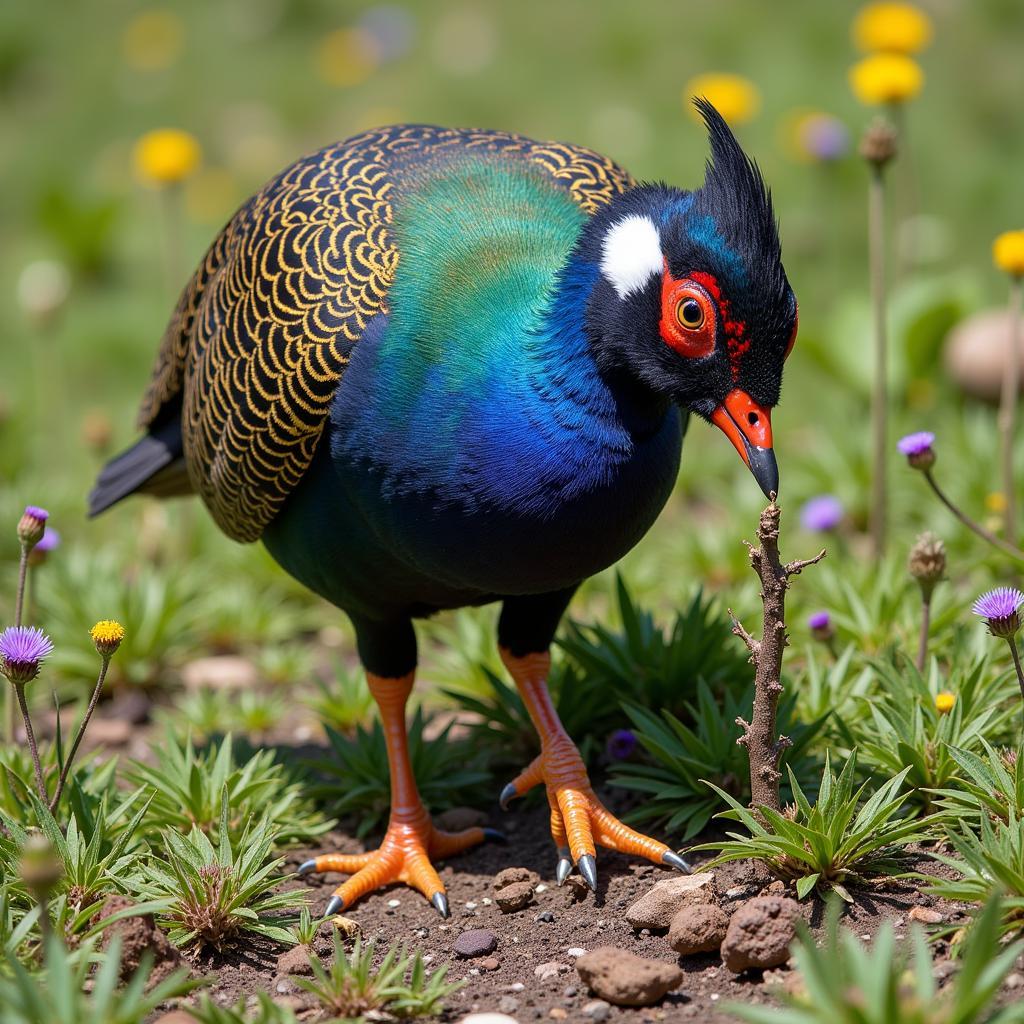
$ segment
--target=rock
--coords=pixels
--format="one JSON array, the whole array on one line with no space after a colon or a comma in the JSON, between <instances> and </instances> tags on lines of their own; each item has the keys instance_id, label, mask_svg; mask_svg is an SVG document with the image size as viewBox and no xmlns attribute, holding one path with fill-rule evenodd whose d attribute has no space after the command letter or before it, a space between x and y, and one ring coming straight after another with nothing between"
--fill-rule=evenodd
<instances>
[{"instance_id":1,"label":"rock","mask_svg":"<svg viewBox=\"0 0 1024 1024\"><path fill-rule=\"evenodd\" d=\"M1005 987L1009 989L1017 989L1024 986L1024 975L1014 972L1006 976L1004 983Z\"/></svg>"},{"instance_id":2,"label":"rock","mask_svg":"<svg viewBox=\"0 0 1024 1024\"><path fill-rule=\"evenodd\" d=\"M728 917L721 908L713 904L696 904L682 907L671 920L668 936L668 943L672 949L683 956L718 951L725 937L729 923Z\"/></svg>"},{"instance_id":3,"label":"rock","mask_svg":"<svg viewBox=\"0 0 1024 1024\"><path fill-rule=\"evenodd\" d=\"M516 1019L503 1013L485 1012L481 1013L473 1013L465 1017L461 1018L458 1024L520 1024Z\"/></svg>"},{"instance_id":4,"label":"rock","mask_svg":"<svg viewBox=\"0 0 1024 1024\"><path fill-rule=\"evenodd\" d=\"M496 892L494 899L502 913L511 913L522 909L532 903L534 898L534 891L532 885L527 881L517 881L506 885Z\"/></svg>"},{"instance_id":5,"label":"rock","mask_svg":"<svg viewBox=\"0 0 1024 1024\"><path fill-rule=\"evenodd\" d=\"M519 1001L514 997L510 995L502 996L498 1003L498 1010L503 1013L511 1014L516 1012L519 1007Z\"/></svg>"},{"instance_id":6,"label":"rock","mask_svg":"<svg viewBox=\"0 0 1024 1024\"><path fill-rule=\"evenodd\" d=\"M720 950L725 966L736 975L750 968L760 969L779 966L789 961L789 944L795 939L795 925L800 916L799 905L792 899L776 896L765 896L752 899L740 907L732 916Z\"/></svg>"},{"instance_id":7,"label":"rock","mask_svg":"<svg viewBox=\"0 0 1024 1024\"><path fill-rule=\"evenodd\" d=\"M657 882L652 888L626 909L624 916L629 924L636 930L644 928L667 929L676 912L685 904L698 903L717 903L717 895L713 875L708 871L685 876L677 876Z\"/></svg>"},{"instance_id":8,"label":"rock","mask_svg":"<svg viewBox=\"0 0 1024 1024\"><path fill-rule=\"evenodd\" d=\"M568 1011L561 1007L553 1007L549 1010L548 1015L551 1019L564 1020L568 1018Z\"/></svg>"},{"instance_id":9,"label":"rock","mask_svg":"<svg viewBox=\"0 0 1024 1024\"><path fill-rule=\"evenodd\" d=\"M644 958L615 947L603 946L588 953L576 961L576 968L582 980L594 994L612 1004L624 1006L648 1006L658 1002L671 990L677 988L683 980L683 973L676 965Z\"/></svg>"},{"instance_id":10,"label":"rock","mask_svg":"<svg viewBox=\"0 0 1024 1024\"><path fill-rule=\"evenodd\" d=\"M937 924L943 921L943 915L938 911L934 909L921 906L915 906L909 911L908 916L909 920L915 921L924 924Z\"/></svg>"},{"instance_id":11,"label":"rock","mask_svg":"<svg viewBox=\"0 0 1024 1024\"><path fill-rule=\"evenodd\" d=\"M490 956L480 961L480 965L481 969L489 971L497 970L500 966L500 962L496 957Z\"/></svg>"},{"instance_id":12,"label":"rock","mask_svg":"<svg viewBox=\"0 0 1024 1024\"><path fill-rule=\"evenodd\" d=\"M595 1021L603 1021L607 1020L611 1012L611 1005L607 1002L601 999L597 999L589 1002L582 1007L582 1013L587 1017Z\"/></svg>"},{"instance_id":13,"label":"rock","mask_svg":"<svg viewBox=\"0 0 1024 1024\"><path fill-rule=\"evenodd\" d=\"M151 988L184 964L180 954L163 931L157 926L151 913L122 918L107 925L102 932L102 948L105 952L116 935L121 938L121 978L125 981L135 973L144 957L148 954L152 959L153 967L148 984ZM96 922L103 921L117 913L135 906L133 901L123 896L115 895L108 898L95 917Z\"/></svg>"},{"instance_id":14,"label":"rock","mask_svg":"<svg viewBox=\"0 0 1024 1024\"><path fill-rule=\"evenodd\" d=\"M568 971L569 969L567 965L552 961L544 963L539 965L534 969L534 973L537 978L543 981Z\"/></svg>"},{"instance_id":15,"label":"rock","mask_svg":"<svg viewBox=\"0 0 1024 1024\"><path fill-rule=\"evenodd\" d=\"M300 944L279 955L277 962L277 973L281 975L312 975L313 971L310 962L310 947Z\"/></svg>"},{"instance_id":16,"label":"rock","mask_svg":"<svg viewBox=\"0 0 1024 1024\"><path fill-rule=\"evenodd\" d=\"M493 952L498 947L498 937L488 929L471 929L461 933L456 939L453 947L454 953L463 958L473 958L485 956Z\"/></svg>"},{"instance_id":17,"label":"rock","mask_svg":"<svg viewBox=\"0 0 1024 1024\"><path fill-rule=\"evenodd\" d=\"M590 892L589 888L581 877L577 875L570 875L566 879L562 886L563 890L566 894L566 903L571 904L583 901Z\"/></svg>"},{"instance_id":18,"label":"rock","mask_svg":"<svg viewBox=\"0 0 1024 1024\"><path fill-rule=\"evenodd\" d=\"M251 689L259 684L259 673L257 667L248 659L233 655L221 655L199 658L187 663L181 670L181 678L186 688L193 691L205 688L239 691Z\"/></svg>"},{"instance_id":19,"label":"rock","mask_svg":"<svg viewBox=\"0 0 1024 1024\"><path fill-rule=\"evenodd\" d=\"M984 400L994 402L998 400L1003 379L1008 365L1010 349L1010 320L1007 308L997 308L976 313L966 318L954 327L947 336L944 349L944 359L949 376L969 395ZM1021 353L1024 359L1024 338Z\"/></svg>"},{"instance_id":20,"label":"rock","mask_svg":"<svg viewBox=\"0 0 1024 1024\"><path fill-rule=\"evenodd\" d=\"M435 822L442 830L456 832L486 824L488 818L487 814L477 809L466 807L455 807L441 813L435 818Z\"/></svg>"},{"instance_id":21,"label":"rock","mask_svg":"<svg viewBox=\"0 0 1024 1024\"><path fill-rule=\"evenodd\" d=\"M524 867L508 867L499 872L494 876L493 887L496 891L514 883L528 882L532 888L540 882L540 876L535 872Z\"/></svg>"},{"instance_id":22,"label":"rock","mask_svg":"<svg viewBox=\"0 0 1024 1024\"><path fill-rule=\"evenodd\" d=\"M581 947L571 947L566 950L567 955L575 959L585 954L586 950Z\"/></svg>"}]
</instances>

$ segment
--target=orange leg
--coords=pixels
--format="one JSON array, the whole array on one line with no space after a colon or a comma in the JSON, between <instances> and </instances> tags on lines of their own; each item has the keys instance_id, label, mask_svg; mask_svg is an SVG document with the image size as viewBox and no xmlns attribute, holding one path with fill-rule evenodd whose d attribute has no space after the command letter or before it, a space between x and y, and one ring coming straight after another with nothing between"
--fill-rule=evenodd
<instances>
[{"instance_id":1,"label":"orange leg","mask_svg":"<svg viewBox=\"0 0 1024 1024\"><path fill-rule=\"evenodd\" d=\"M361 896L386 885L401 881L419 890L446 919L450 915L444 887L431 861L450 856L490 838L501 838L493 829L472 828L456 833L447 833L434 827L418 793L409 758L405 722L405 706L413 685L414 673L396 679L367 674L368 686L378 705L386 739L391 781L391 810L389 824L383 842L377 850L357 855L326 854L304 863L299 870L300 874L333 871L351 875L334 893L326 908L326 917L352 906Z\"/></svg>"},{"instance_id":2,"label":"orange leg","mask_svg":"<svg viewBox=\"0 0 1024 1024\"><path fill-rule=\"evenodd\" d=\"M541 753L519 776L506 786L501 796L502 807L540 783L545 785L551 810L551 831L559 856L556 876L560 885L575 863L591 889L596 889L596 845L638 856L688 872L687 863L666 845L631 829L612 815L595 796L579 752L562 725L551 701L546 682L550 666L550 655L545 652L516 657L504 648L500 654L515 683L540 737Z\"/></svg>"}]
</instances>

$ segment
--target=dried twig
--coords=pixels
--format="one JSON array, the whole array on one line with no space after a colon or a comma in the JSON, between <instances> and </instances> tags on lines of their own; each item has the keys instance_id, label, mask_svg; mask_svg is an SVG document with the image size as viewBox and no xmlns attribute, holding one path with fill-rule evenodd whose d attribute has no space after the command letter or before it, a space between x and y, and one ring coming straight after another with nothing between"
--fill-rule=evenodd
<instances>
[{"instance_id":1,"label":"dried twig","mask_svg":"<svg viewBox=\"0 0 1024 1024\"><path fill-rule=\"evenodd\" d=\"M736 723L742 727L743 733L737 742L747 748L750 765L752 805L781 809L779 791L781 776L779 765L782 751L792 744L788 737L776 734L776 716L778 700L782 692L781 677L783 653L788 641L785 630L785 595L790 577L825 558L825 549L813 558L782 563L778 547L780 510L773 500L761 515L757 534L760 546L755 548L747 542L751 563L760 580L763 606L763 627L761 640L754 639L729 609L734 634L741 638L751 653L750 661L755 665L755 693L751 722L738 717Z\"/></svg>"}]
</instances>

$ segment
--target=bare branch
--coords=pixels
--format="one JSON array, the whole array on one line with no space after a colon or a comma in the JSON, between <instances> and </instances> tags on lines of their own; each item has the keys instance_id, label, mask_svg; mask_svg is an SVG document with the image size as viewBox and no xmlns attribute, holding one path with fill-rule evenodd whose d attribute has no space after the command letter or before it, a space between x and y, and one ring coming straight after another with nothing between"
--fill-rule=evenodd
<instances>
[{"instance_id":1,"label":"bare branch","mask_svg":"<svg viewBox=\"0 0 1024 1024\"><path fill-rule=\"evenodd\" d=\"M798 575L804 568L819 563L826 555L826 549L823 548L816 556L808 559L798 560L788 563L784 567L784 571L786 576Z\"/></svg>"}]
</instances>

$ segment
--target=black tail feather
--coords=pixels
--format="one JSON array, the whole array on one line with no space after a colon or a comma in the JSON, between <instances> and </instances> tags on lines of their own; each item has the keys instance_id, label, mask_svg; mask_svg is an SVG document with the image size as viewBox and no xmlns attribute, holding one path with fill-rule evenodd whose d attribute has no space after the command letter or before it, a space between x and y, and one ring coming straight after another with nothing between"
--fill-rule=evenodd
<instances>
[{"instance_id":1,"label":"black tail feather","mask_svg":"<svg viewBox=\"0 0 1024 1024\"><path fill-rule=\"evenodd\" d=\"M184 464L180 419L176 417L142 438L134 445L114 458L103 467L88 498L88 516L94 517L133 493L153 493L162 497L190 492Z\"/></svg>"}]
</instances>

